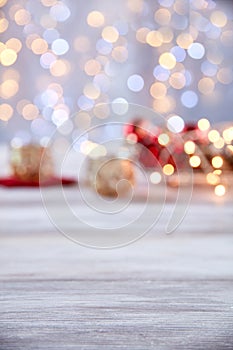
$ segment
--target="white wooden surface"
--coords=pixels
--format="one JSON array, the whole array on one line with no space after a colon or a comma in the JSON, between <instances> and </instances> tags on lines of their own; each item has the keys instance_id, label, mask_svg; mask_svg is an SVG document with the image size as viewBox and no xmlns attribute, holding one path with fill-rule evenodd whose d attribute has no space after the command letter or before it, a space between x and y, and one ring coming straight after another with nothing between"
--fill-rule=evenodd
<instances>
[{"instance_id":1,"label":"white wooden surface","mask_svg":"<svg viewBox=\"0 0 233 350\"><path fill-rule=\"evenodd\" d=\"M233 348L233 208L231 200L214 202L210 193L195 192L193 201L183 222L176 232L171 235L164 234L163 229L172 203L166 205L164 213L156 229L135 243L120 249L106 250L89 249L73 243L57 232L49 220L43 208L38 190L0 189L0 230L1 244L0 267L0 350L69 349L157 349L161 350L188 349L215 349L220 350ZM78 192L70 189L70 193L76 205L83 209Z\"/></svg>"}]
</instances>

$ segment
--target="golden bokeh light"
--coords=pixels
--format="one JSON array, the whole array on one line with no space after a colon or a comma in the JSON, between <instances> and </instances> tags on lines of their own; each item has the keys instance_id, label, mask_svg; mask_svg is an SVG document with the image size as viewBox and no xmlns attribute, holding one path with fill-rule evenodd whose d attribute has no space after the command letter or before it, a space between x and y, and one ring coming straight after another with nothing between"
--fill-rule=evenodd
<instances>
[{"instance_id":1,"label":"golden bokeh light","mask_svg":"<svg viewBox=\"0 0 233 350\"><path fill-rule=\"evenodd\" d=\"M158 142L160 145L165 146L170 142L170 138L169 135L168 135L164 133L163 133L161 134L160 134L158 138Z\"/></svg>"},{"instance_id":2,"label":"golden bokeh light","mask_svg":"<svg viewBox=\"0 0 233 350\"><path fill-rule=\"evenodd\" d=\"M41 2L44 6L49 7L54 6L57 2L57 0L41 0Z\"/></svg>"},{"instance_id":3,"label":"golden bokeh light","mask_svg":"<svg viewBox=\"0 0 233 350\"><path fill-rule=\"evenodd\" d=\"M165 96L160 99L155 99L153 102L153 109L157 112L162 114L164 113L168 113L175 109L176 105L176 100L171 96Z\"/></svg>"},{"instance_id":4,"label":"golden bokeh light","mask_svg":"<svg viewBox=\"0 0 233 350\"><path fill-rule=\"evenodd\" d=\"M111 43L115 43L118 39L119 38L119 34L116 28L112 26L107 26L103 29L102 34L102 38L106 41Z\"/></svg>"},{"instance_id":5,"label":"golden bokeh light","mask_svg":"<svg viewBox=\"0 0 233 350\"><path fill-rule=\"evenodd\" d=\"M7 122L13 115L13 109L11 105L7 104L3 103L5 104L0 104L0 120Z\"/></svg>"},{"instance_id":6,"label":"golden bokeh light","mask_svg":"<svg viewBox=\"0 0 233 350\"><path fill-rule=\"evenodd\" d=\"M60 77L65 75L69 73L70 69L70 65L69 61L60 59L53 62L50 67L50 71L52 75L56 77Z\"/></svg>"},{"instance_id":7,"label":"golden bokeh light","mask_svg":"<svg viewBox=\"0 0 233 350\"><path fill-rule=\"evenodd\" d=\"M199 130L204 131L208 130L210 127L210 121L209 123L208 119L204 118L201 118L198 122L198 126Z\"/></svg>"},{"instance_id":8,"label":"golden bokeh light","mask_svg":"<svg viewBox=\"0 0 233 350\"><path fill-rule=\"evenodd\" d=\"M114 59L116 61L121 63L126 61L128 58L128 51L126 47L122 46L118 46L114 48L112 52L112 56Z\"/></svg>"},{"instance_id":9,"label":"golden bokeh light","mask_svg":"<svg viewBox=\"0 0 233 350\"><path fill-rule=\"evenodd\" d=\"M170 76L169 81L170 84L173 88L178 90L183 88L184 87L186 83L186 79L183 73L179 72L176 72L174 73Z\"/></svg>"},{"instance_id":10,"label":"golden bokeh light","mask_svg":"<svg viewBox=\"0 0 233 350\"><path fill-rule=\"evenodd\" d=\"M17 54L14 50L6 48L6 49L3 50L0 55L0 60L1 64L5 66L9 66L15 63L17 59Z\"/></svg>"},{"instance_id":11,"label":"golden bokeh light","mask_svg":"<svg viewBox=\"0 0 233 350\"><path fill-rule=\"evenodd\" d=\"M200 79L198 83L198 88L201 93L205 95L211 94L214 91L215 85L214 81L210 78L205 77L201 79Z\"/></svg>"},{"instance_id":12,"label":"golden bokeh light","mask_svg":"<svg viewBox=\"0 0 233 350\"><path fill-rule=\"evenodd\" d=\"M225 142L223 138L221 136L218 141L214 142L214 147L218 149L221 149L225 146Z\"/></svg>"},{"instance_id":13,"label":"golden bokeh light","mask_svg":"<svg viewBox=\"0 0 233 350\"><path fill-rule=\"evenodd\" d=\"M0 42L0 55L2 51L6 49L6 45L4 43Z\"/></svg>"},{"instance_id":14,"label":"golden bokeh light","mask_svg":"<svg viewBox=\"0 0 233 350\"><path fill-rule=\"evenodd\" d=\"M194 155L190 157L189 162L192 167L195 168L199 167L201 164L201 160L199 156L195 155Z\"/></svg>"},{"instance_id":15,"label":"golden bokeh light","mask_svg":"<svg viewBox=\"0 0 233 350\"><path fill-rule=\"evenodd\" d=\"M19 82L20 78L20 72L15 69L9 68L11 69L6 69L3 73L2 75L3 81L8 80L14 80L18 82Z\"/></svg>"},{"instance_id":16,"label":"golden bokeh light","mask_svg":"<svg viewBox=\"0 0 233 350\"><path fill-rule=\"evenodd\" d=\"M150 29L146 27L142 27L138 29L136 33L136 38L138 42L142 43L146 43L146 39L148 34L150 31Z\"/></svg>"},{"instance_id":17,"label":"golden bokeh light","mask_svg":"<svg viewBox=\"0 0 233 350\"><path fill-rule=\"evenodd\" d=\"M6 46L8 49L12 49L13 50L17 53L20 52L21 48L22 48L22 44L20 40L16 38L12 38L10 39L6 42Z\"/></svg>"},{"instance_id":18,"label":"golden bokeh light","mask_svg":"<svg viewBox=\"0 0 233 350\"><path fill-rule=\"evenodd\" d=\"M223 165L223 161L222 157L218 156L216 156L212 158L211 162L213 167L216 168L221 168Z\"/></svg>"},{"instance_id":19,"label":"golden bokeh light","mask_svg":"<svg viewBox=\"0 0 233 350\"><path fill-rule=\"evenodd\" d=\"M163 39L163 38L160 32L158 31L151 31L147 34L146 38L146 42L151 46L154 47L158 47L162 45Z\"/></svg>"},{"instance_id":20,"label":"golden bokeh light","mask_svg":"<svg viewBox=\"0 0 233 350\"><path fill-rule=\"evenodd\" d=\"M127 0L127 6L129 9L130 10L135 13L141 13L143 10L144 1L142 0Z\"/></svg>"},{"instance_id":21,"label":"golden bokeh light","mask_svg":"<svg viewBox=\"0 0 233 350\"><path fill-rule=\"evenodd\" d=\"M161 54L159 58L159 61L160 65L166 69L172 69L174 68L176 64L176 60L175 56L172 53L166 52L162 54Z\"/></svg>"},{"instance_id":22,"label":"golden bokeh light","mask_svg":"<svg viewBox=\"0 0 233 350\"><path fill-rule=\"evenodd\" d=\"M25 105L30 104L30 101L26 99L23 99L19 101L18 102L16 106L16 109L19 114L23 114L22 113L24 106L27 106Z\"/></svg>"},{"instance_id":23,"label":"golden bokeh light","mask_svg":"<svg viewBox=\"0 0 233 350\"><path fill-rule=\"evenodd\" d=\"M217 185L215 188L215 194L220 197L225 195L226 191L226 190L225 186L220 184L221 185Z\"/></svg>"},{"instance_id":24,"label":"golden bokeh light","mask_svg":"<svg viewBox=\"0 0 233 350\"><path fill-rule=\"evenodd\" d=\"M155 21L161 25L168 25L170 23L171 19L171 14L169 10L164 8L161 8L159 9L155 12L154 17Z\"/></svg>"},{"instance_id":25,"label":"golden bokeh light","mask_svg":"<svg viewBox=\"0 0 233 350\"><path fill-rule=\"evenodd\" d=\"M231 83L232 83L233 79L233 74L232 67L228 67L230 68L223 68L219 69L218 73L217 74L217 78L220 83L227 85Z\"/></svg>"},{"instance_id":26,"label":"golden bokeh light","mask_svg":"<svg viewBox=\"0 0 233 350\"><path fill-rule=\"evenodd\" d=\"M97 86L92 83L89 83L85 85L83 91L84 95L91 99L97 99L100 95L100 90Z\"/></svg>"},{"instance_id":27,"label":"golden bokeh light","mask_svg":"<svg viewBox=\"0 0 233 350\"><path fill-rule=\"evenodd\" d=\"M150 92L151 96L155 98L156 99L161 99L166 96L167 90L167 88L165 84L158 82L156 82L151 85Z\"/></svg>"},{"instance_id":28,"label":"golden bokeh light","mask_svg":"<svg viewBox=\"0 0 233 350\"><path fill-rule=\"evenodd\" d=\"M32 41L31 46L31 50L32 50L34 54L38 55L42 55L44 53L48 50L48 44L44 39L40 38L36 38L36 39Z\"/></svg>"},{"instance_id":29,"label":"golden bokeh light","mask_svg":"<svg viewBox=\"0 0 233 350\"><path fill-rule=\"evenodd\" d=\"M109 116L110 112L110 110L109 105L104 103L100 103L100 104L95 105L93 109L93 113L97 118L101 119L105 119Z\"/></svg>"},{"instance_id":30,"label":"golden bokeh light","mask_svg":"<svg viewBox=\"0 0 233 350\"><path fill-rule=\"evenodd\" d=\"M0 7L2 7L6 4L8 0L0 0Z\"/></svg>"},{"instance_id":31,"label":"golden bokeh light","mask_svg":"<svg viewBox=\"0 0 233 350\"><path fill-rule=\"evenodd\" d=\"M9 80L5 80L0 86L0 96L5 99L8 99L12 97L18 92L19 88L18 82L14 80L10 79Z\"/></svg>"},{"instance_id":32,"label":"golden bokeh light","mask_svg":"<svg viewBox=\"0 0 233 350\"><path fill-rule=\"evenodd\" d=\"M20 9L15 13L14 18L15 22L19 25L24 26L31 22L31 16L30 12L24 9Z\"/></svg>"},{"instance_id":33,"label":"golden bokeh light","mask_svg":"<svg viewBox=\"0 0 233 350\"><path fill-rule=\"evenodd\" d=\"M213 142L217 142L219 140L220 136L219 132L216 130L211 130L210 132L209 130L208 137L209 141L215 143Z\"/></svg>"},{"instance_id":34,"label":"golden bokeh light","mask_svg":"<svg viewBox=\"0 0 233 350\"><path fill-rule=\"evenodd\" d=\"M84 130L90 127L91 123L91 116L89 115L90 114L84 111L82 111L78 113L77 114L75 117L75 125L79 128L83 130Z\"/></svg>"},{"instance_id":35,"label":"golden bokeh light","mask_svg":"<svg viewBox=\"0 0 233 350\"><path fill-rule=\"evenodd\" d=\"M98 61L94 59L92 59L88 60L85 64L84 69L87 75L93 76L98 74L101 70L101 66L99 62Z\"/></svg>"},{"instance_id":36,"label":"golden bokeh light","mask_svg":"<svg viewBox=\"0 0 233 350\"><path fill-rule=\"evenodd\" d=\"M213 173L208 173L206 176L206 180L208 184L212 185L216 185L219 184L220 181L219 176Z\"/></svg>"},{"instance_id":37,"label":"golden bokeh light","mask_svg":"<svg viewBox=\"0 0 233 350\"><path fill-rule=\"evenodd\" d=\"M224 12L220 11L216 11L212 12L212 13L210 17L211 22L216 26L221 28L225 26L227 22L227 17Z\"/></svg>"},{"instance_id":38,"label":"golden bokeh light","mask_svg":"<svg viewBox=\"0 0 233 350\"><path fill-rule=\"evenodd\" d=\"M174 169L175 170L173 165L171 164L167 164L163 166L163 173L168 176L172 175L174 173Z\"/></svg>"},{"instance_id":39,"label":"golden bokeh light","mask_svg":"<svg viewBox=\"0 0 233 350\"><path fill-rule=\"evenodd\" d=\"M159 30L159 32L162 36L162 42L165 43L169 43L173 40L174 36L174 34L171 28L167 27L161 27Z\"/></svg>"},{"instance_id":40,"label":"golden bokeh light","mask_svg":"<svg viewBox=\"0 0 233 350\"><path fill-rule=\"evenodd\" d=\"M89 13L87 17L87 22L89 26L96 27L100 27L104 25L105 20L104 16L101 12L97 11L93 11Z\"/></svg>"},{"instance_id":41,"label":"golden bokeh light","mask_svg":"<svg viewBox=\"0 0 233 350\"><path fill-rule=\"evenodd\" d=\"M42 14L40 21L40 25L45 28L50 29L55 28L57 25L57 21L48 14L44 14L43 16Z\"/></svg>"},{"instance_id":42,"label":"golden bokeh light","mask_svg":"<svg viewBox=\"0 0 233 350\"><path fill-rule=\"evenodd\" d=\"M190 154L188 155L194 154L196 147L194 142L192 141L188 141L186 142L185 142L184 146L184 150L186 154Z\"/></svg>"},{"instance_id":43,"label":"golden bokeh light","mask_svg":"<svg viewBox=\"0 0 233 350\"><path fill-rule=\"evenodd\" d=\"M29 103L31 104L27 104L23 107L22 111L22 115L24 119L29 120L33 120L37 118L39 114L39 111L36 105Z\"/></svg>"},{"instance_id":44,"label":"golden bokeh light","mask_svg":"<svg viewBox=\"0 0 233 350\"><path fill-rule=\"evenodd\" d=\"M0 21L0 33L2 33L6 31L8 27L9 23L7 19L5 18L1 18Z\"/></svg>"},{"instance_id":45,"label":"golden bokeh light","mask_svg":"<svg viewBox=\"0 0 233 350\"><path fill-rule=\"evenodd\" d=\"M182 33L177 37L176 41L179 46L184 49L188 49L189 47L193 42L193 36L192 38L191 34L187 33Z\"/></svg>"},{"instance_id":46,"label":"golden bokeh light","mask_svg":"<svg viewBox=\"0 0 233 350\"><path fill-rule=\"evenodd\" d=\"M230 144L232 142L233 138L233 127L229 128L228 128L224 130L222 134L224 139L227 144Z\"/></svg>"}]
</instances>

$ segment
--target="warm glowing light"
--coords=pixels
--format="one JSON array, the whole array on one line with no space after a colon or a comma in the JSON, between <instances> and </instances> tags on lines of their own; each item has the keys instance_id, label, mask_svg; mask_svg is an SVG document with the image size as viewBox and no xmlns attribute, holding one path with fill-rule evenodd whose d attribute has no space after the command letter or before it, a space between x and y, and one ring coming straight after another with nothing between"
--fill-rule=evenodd
<instances>
[{"instance_id":1,"label":"warm glowing light","mask_svg":"<svg viewBox=\"0 0 233 350\"><path fill-rule=\"evenodd\" d=\"M48 48L48 44L44 39L38 38L34 40L33 41L31 44L31 49L35 54L40 55L46 52Z\"/></svg>"},{"instance_id":2,"label":"warm glowing light","mask_svg":"<svg viewBox=\"0 0 233 350\"><path fill-rule=\"evenodd\" d=\"M163 133L159 135L158 140L159 144L163 146L165 146L169 143L170 139L168 135L164 133Z\"/></svg>"},{"instance_id":3,"label":"warm glowing light","mask_svg":"<svg viewBox=\"0 0 233 350\"><path fill-rule=\"evenodd\" d=\"M159 29L159 33L162 35L162 39L163 43L169 43L173 40L174 36L174 34L171 28L167 27L162 27Z\"/></svg>"},{"instance_id":4,"label":"warm glowing light","mask_svg":"<svg viewBox=\"0 0 233 350\"><path fill-rule=\"evenodd\" d=\"M85 65L84 69L87 75L93 76L98 74L99 73L101 69L101 65L100 64L97 60L91 59L87 61Z\"/></svg>"},{"instance_id":5,"label":"warm glowing light","mask_svg":"<svg viewBox=\"0 0 233 350\"><path fill-rule=\"evenodd\" d=\"M84 95L91 99L97 99L100 95L100 89L95 85L91 83L87 83L89 84L86 84L83 91Z\"/></svg>"},{"instance_id":6,"label":"warm glowing light","mask_svg":"<svg viewBox=\"0 0 233 350\"><path fill-rule=\"evenodd\" d=\"M82 111L78 113L77 114L75 118L75 123L78 128L84 130L90 127L91 123L91 118L89 114L90 113L84 112L86 111Z\"/></svg>"},{"instance_id":7,"label":"warm glowing light","mask_svg":"<svg viewBox=\"0 0 233 350\"><path fill-rule=\"evenodd\" d=\"M223 161L222 157L218 156L214 156L216 157L213 157L211 163L212 161L212 166L215 168L221 168L223 164Z\"/></svg>"},{"instance_id":8,"label":"warm glowing light","mask_svg":"<svg viewBox=\"0 0 233 350\"><path fill-rule=\"evenodd\" d=\"M168 113L175 109L176 105L176 103L175 99L171 96L164 96L163 98L154 100L153 105L153 109L157 112L162 114L163 113Z\"/></svg>"},{"instance_id":9,"label":"warm glowing light","mask_svg":"<svg viewBox=\"0 0 233 350\"><path fill-rule=\"evenodd\" d=\"M56 61L52 63L50 67L50 71L53 76L59 77L65 75L69 72L70 68L70 63L66 60L56 60Z\"/></svg>"},{"instance_id":10,"label":"warm glowing light","mask_svg":"<svg viewBox=\"0 0 233 350\"><path fill-rule=\"evenodd\" d=\"M6 48L6 49L3 50L0 55L0 60L1 64L5 66L9 66L15 63L17 59L17 54L14 50Z\"/></svg>"},{"instance_id":11,"label":"warm glowing light","mask_svg":"<svg viewBox=\"0 0 233 350\"><path fill-rule=\"evenodd\" d=\"M9 23L7 19L5 18L1 18L0 21L0 33L2 33L6 31L9 25Z\"/></svg>"},{"instance_id":12,"label":"warm glowing light","mask_svg":"<svg viewBox=\"0 0 233 350\"><path fill-rule=\"evenodd\" d=\"M201 163L201 160L199 156L193 155L195 156L191 156L189 160L190 165L195 168L199 167Z\"/></svg>"},{"instance_id":13,"label":"warm glowing light","mask_svg":"<svg viewBox=\"0 0 233 350\"><path fill-rule=\"evenodd\" d=\"M165 84L158 82L156 82L151 85L150 92L151 96L157 99L160 99L164 97L165 95L166 97L167 89L166 87Z\"/></svg>"},{"instance_id":14,"label":"warm glowing light","mask_svg":"<svg viewBox=\"0 0 233 350\"><path fill-rule=\"evenodd\" d=\"M23 26L27 24L31 21L31 16L29 11L28 13L28 11L24 9L21 9L16 12L14 17L15 21L18 25L22 25Z\"/></svg>"},{"instance_id":15,"label":"warm glowing light","mask_svg":"<svg viewBox=\"0 0 233 350\"><path fill-rule=\"evenodd\" d=\"M150 175L150 179L151 183L155 184L159 184L161 182L162 178L161 174L158 172L154 172Z\"/></svg>"},{"instance_id":16,"label":"warm glowing light","mask_svg":"<svg viewBox=\"0 0 233 350\"><path fill-rule=\"evenodd\" d=\"M49 7L54 6L57 2L57 0L41 0L41 2L44 6Z\"/></svg>"},{"instance_id":17,"label":"warm glowing light","mask_svg":"<svg viewBox=\"0 0 233 350\"><path fill-rule=\"evenodd\" d=\"M146 39L148 34L150 31L150 29L146 27L141 27L143 28L139 28L136 33L136 38L138 42L142 43L146 43L147 41Z\"/></svg>"},{"instance_id":18,"label":"warm glowing light","mask_svg":"<svg viewBox=\"0 0 233 350\"><path fill-rule=\"evenodd\" d=\"M188 49L193 42L193 37L188 33L183 33L179 35L178 36L176 41L179 46L184 49Z\"/></svg>"},{"instance_id":19,"label":"warm glowing light","mask_svg":"<svg viewBox=\"0 0 233 350\"><path fill-rule=\"evenodd\" d=\"M0 120L5 121L5 122L9 120L12 117L13 113L13 108L8 104L0 104Z\"/></svg>"},{"instance_id":20,"label":"warm glowing light","mask_svg":"<svg viewBox=\"0 0 233 350\"><path fill-rule=\"evenodd\" d=\"M220 197L225 195L226 191L226 189L224 185L217 185L215 188L215 194Z\"/></svg>"},{"instance_id":21,"label":"warm glowing light","mask_svg":"<svg viewBox=\"0 0 233 350\"><path fill-rule=\"evenodd\" d=\"M163 173L168 176L172 175L174 173L174 169L173 165L169 164L165 164L167 165L164 165L163 169Z\"/></svg>"},{"instance_id":22,"label":"warm glowing light","mask_svg":"<svg viewBox=\"0 0 233 350\"><path fill-rule=\"evenodd\" d=\"M6 46L8 49L12 49L13 50L17 53L21 50L22 46L22 44L20 40L16 38L12 38L10 39L6 42Z\"/></svg>"},{"instance_id":23,"label":"warm glowing light","mask_svg":"<svg viewBox=\"0 0 233 350\"><path fill-rule=\"evenodd\" d=\"M96 117L100 119L104 119L108 117L110 113L110 109L108 104L102 103L95 105L93 109L93 112Z\"/></svg>"},{"instance_id":24,"label":"warm glowing light","mask_svg":"<svg viewBox=\"0 0 233 350\"><path fill-rule=\"evenodd\" d=\"M0 86L0 96L5 99L11 98L13 96L18 92L19 87L17 81L10 79L9 80L5 80Z\"/></svg>"},{"instance_id":25,"label":"warm glowing light","mask_svg":"<svg viewBox=\"0 0 233 350\"><path fill-rule=\"evenodd\" d=\"M207 183L211 185L215 185L219 184L220 178L219 180L219 176L213 173L208 173L206 176Z\"/></svg>"},{"instance_id":26,"label":"warm glowing light","mask_svg":"<svg viewBox=\"0 0 233 350\"><path fill-rule=\"evenodd\" d=\"M210 124L208 120L209 119L203 118L198 121L198 126L199 130L204 131L208 130L210 128Z\"/></svg>"},{"instance_id":27,"label":"warm glowing light","mask_svg":"<svg viewBox=\"0 0 233 350\"><path fill-rule=\"evenodd\" d=\"M8 0L0 0L0 7L2 7L6 4Z\"/></svg>"},{"instance_id":28,"label":"warm glowing light","mask_svg":"<svg viewBox=\"0 0 233 350\"><path fill-rule=\"evenodd\" d=\"M89 25L93 27L99 27L103 26L105 21L104 16L101 12L97 11L93 11L89 13L87 17L87 21L88 25Z\"/></svg>"},{"instance_id":29,"label":"warm glowing light","mask_svg":"<svg viewBox=\"0 0 233 350\"><path fill-rule=\"evenodd\" d=\"M184 148L185 153L190 155L194 153L196 148L195 143L192 141L187 141L186 143L185 141Z\"/></svg>"},{"instance_id":30,"label":"warm glowing light","mask_svg":"<svg viewBox=\"0 0 233 350\"><path fill-rule=\"evenodd\" d=\"M154 17L155 21L161 25L168 25L171 20L171 14L169 10L167 9L161 8L155 12Z\"/></svg>"},{"instance_id":31,"label":"warm glowing light","mask_svg":"<svg viewBox=\"0 0 233 350\"><path fill-rule=\"evenodd\" d=\"M218 149L222 149L224 147L225 143L224 139L221 137L220 137L218 141L214 142L214 147Z\"/></svg>"},{"instance_id":32,"label":"warm glowing light","mask_svg":"<svg viewBox=\"0 0 233 350\"><path fill-rule=\"evenodd\" d=\"M232 67L228 67L230 68L223 68L219 69L218 73L217 74L217 78L219 82L225 85L231 84L233 80L233 76Z\"/></svg>"},{"instance_id":33,"label":"warm glowing light","mask_svg":"<svg viewBox=\"0 0 233 350\"><path fill-rule=\"evenodd\" d=\"M229 128L228 128L224 130L222 134L224 139L227 144L231 143L231 142L233 139L233 127Z\"/></svg>"},{"instance_id":34,"label":"warm glowing light","mask_svg":"<svg viewBox=\"0 0 233 350\"><path fill-rule=\"evenodd\" d=\"M176 64L176 60L175 56L172 53L166 52L162 54L161 54L159 58L159 62L161 66L167 69L172 69L174 68Z\"/></svg>"},{"instance_id":35,"label":"warm glowing light","mask_svg":"<svg viewBox=\"0 0 233 350\"><path fill-rule=\"evenodd\" d=\"M36 118L39 114L39 110L38 110L37 106L34 106L36 105L29 103L31 104L28 104L23 107L22 114L24 118L24 119L28 120L32 120Z\"/></svg>"},{"instance_id":36,"label":"warm glowing light","mask_svg":"<svg viewBox=\"0 0 233 350\"><path fill-rule=\"evenodd\" d=\"M172 74L169 79L169 82L172 87L176 89L181 89L185 86L186 82L186 78L185 78L184 74L183 74L179 72L176 72Z\"/></svg>"},{"instance_id":37,"label":"warm glowing light","mask_svg":"<svg viewBox=\"0 0 233 350\"><path fill-rule=\"evenodd\" d=\"M219 140L220 136L219 132L216 130L211 130L210 132L209 130L208 137L209 141L215 143L213 142L217 142Z\"/></svg>"},{"instance_id":38,"label":"warm glowing light","mask_svg":"<svg viewBox=\"0 0 233 350\"><path fill-rule=\"evenodd\" d=\"M161 46L162 42L163 42L163 38L160 32L158 31L151 31L147 34L146 38L146 41L149 45L153 47L157 47Z\"/></svg>"},{"instance_id":39,"label":"warm glowing light","mask_svg":"<svg viewBox=\"0 0 233 350\"><path fill-rule=\"evenodd\" d=\"M198 83L198 87L199 91L205 95L211 94L213 91L215 87L215 85L214 81L210 78L205 77L201 79L200 79Z\"/></svg>"},{"instance_id":40,"label":"warm glowing light","mask_svg":"<svg viewBox=\"0 0 233 350\"><path fill-rule=\"evenodd\" d=\"M126 47L122 46L119 46L115 47L112 51L112 56L114 59L116 61L121 63L126 61L128 58L128 51Z\"/></svg>"},{"instance_id":41,"label":"warm glowing light","mask_svg":"<svg viewBox=\"0 0 233 350\"><path fill-rule=\"evenodd\" d=\"M210 17L211 22L216 26L221 28L225 26L227 22L227 17L224 12L220 11L216 11L212 12L212 13Z\"/></svg>"},{"instance_id":42,"label":"warm glowing light","mask_svg":"<svg viewBox=\"0 0 233 350\"><path fill-rule=\"evenodd\" d=\"M115 27L111 26L108 26L103 29L102 34L103 39L107 41L108 42L114 43L118 40L119 36L119 32L118 31Z\"/></svg>"}]
</instances>

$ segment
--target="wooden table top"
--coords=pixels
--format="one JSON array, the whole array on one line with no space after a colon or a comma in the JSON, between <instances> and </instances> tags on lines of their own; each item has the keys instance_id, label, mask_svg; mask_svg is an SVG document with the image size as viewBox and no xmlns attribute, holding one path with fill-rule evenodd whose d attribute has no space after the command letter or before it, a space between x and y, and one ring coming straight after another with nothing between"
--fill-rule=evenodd
<instances>
[{"instance_id":1,"label":"wooden table top","mask_svg":"<svg viewBox=\"0 0 233 350\"><path fill-rule=\"evenodd\" d=\"M0 209L0 230L1 244L0 267L0 350L59 349L128 349L137 350L154 349L158 350L203 349L215 350L233 349L233 234L232 221L233 207L231 203L194 202L190 204L189 210L182 224L173 234L167 235L162 232L163 221L156 232L152 231L137 242L119 249L104 250L88 249L72 242L57 231L49 220L41 204L37 190L1 190Z\"/></svg>"}]
</instances>

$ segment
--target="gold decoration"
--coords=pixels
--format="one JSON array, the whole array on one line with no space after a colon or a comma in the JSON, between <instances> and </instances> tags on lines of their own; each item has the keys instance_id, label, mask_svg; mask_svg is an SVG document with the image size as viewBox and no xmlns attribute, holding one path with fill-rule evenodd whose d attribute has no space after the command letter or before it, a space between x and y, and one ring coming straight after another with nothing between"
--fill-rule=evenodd
<instances>
[{"instance_id":1,"label":"gold decoration","mask_svg":"<svg viewBox=\"0 0 233 350\"><path fill-rule=\"evenodd\" d=\"M91 184L94 188L100 195L112 197L123 196L127 194L130 190L134 184L134 174L132 162L128 159L116 158L109 159L105 157L98 159L90 159L89 169L90 179Z\"/></svg>"},{"instance_id":2,"label":"gold decoration","mask_svg":"<svg viewBox=\"0 0 233 350\"><path fill-rule=\"evenodd\" d=\"M31 182L45 181L49 179L53 176L53 165L49 149L42 147L38 145L34 145L30 144L30 145L23 146L18 148L12 148L11 155L11 166L14 176L19 179L23 181L33 181Z\"/></svg>"}]
</instances>

